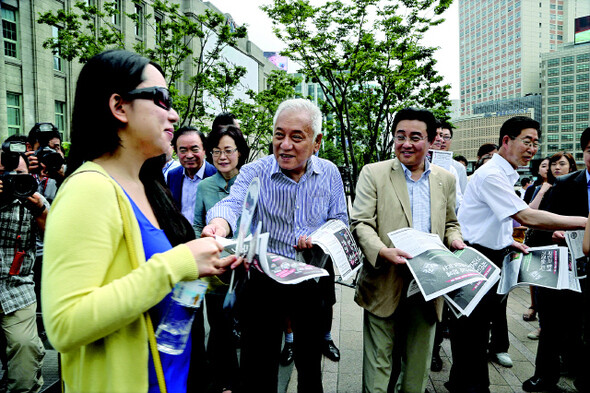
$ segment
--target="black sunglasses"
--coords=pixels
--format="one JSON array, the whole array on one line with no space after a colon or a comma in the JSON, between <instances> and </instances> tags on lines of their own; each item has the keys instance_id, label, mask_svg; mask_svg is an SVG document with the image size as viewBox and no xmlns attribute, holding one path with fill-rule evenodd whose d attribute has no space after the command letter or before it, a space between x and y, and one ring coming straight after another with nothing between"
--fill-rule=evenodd
<instances>
[{"instance_id":1,"label":"black sunglasses","mask_svg":"<svg viewBox=\"0 0 590 393\"><path fill-rule=\"evenodd\" d=\"M163 87L151 87L147 88L143 88L135 89L126 93L122 94L123 98L128 99L136 99L140 98L145 99L153 99L154 104L166 110L170 110L172 106L172 99L169 90Z\"/></svg>"}]
</instances>

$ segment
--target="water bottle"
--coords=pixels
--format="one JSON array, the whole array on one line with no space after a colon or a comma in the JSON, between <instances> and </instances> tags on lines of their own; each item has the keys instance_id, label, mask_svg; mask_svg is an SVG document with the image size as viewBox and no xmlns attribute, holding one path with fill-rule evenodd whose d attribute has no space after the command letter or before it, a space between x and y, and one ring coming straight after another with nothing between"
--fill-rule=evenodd
<instances>
[{"instance_id":1,"label":"water bottle","mask_svg":"<svg viewBox=\"0 0 590 393\"><path fill-rule=\"evenodd\" d=\"M158 350L161 352L173 355L177 355L183 353L190 333L192 324L197 308L199 308L208 286L208 283L201 280L186 282L180 282L174 288L171 301L164 316L161 321L156 331L156 338Z\"/></svg>"}]
</instances>

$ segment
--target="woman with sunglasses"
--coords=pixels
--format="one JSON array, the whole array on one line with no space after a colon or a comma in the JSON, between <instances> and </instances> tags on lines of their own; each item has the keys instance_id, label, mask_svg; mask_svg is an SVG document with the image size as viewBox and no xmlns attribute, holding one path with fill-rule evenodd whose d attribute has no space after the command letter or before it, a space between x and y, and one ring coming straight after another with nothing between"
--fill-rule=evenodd
<instances>
[{"instance_id":1,"label":"woman with sunglasses","mask_svg":"<svg viewBox=\"0 0 590 393\"><path fill-rule=\"evenodd\" d=\"M178 282L221 273L238 264L234 257L218 258L222 248L217 242L206 239L195 240L192 228L176 208L162 183L160 162L155 162L168 148L178 115L172 107L163 72L158 65L136 54L120 50L111 50L93 57L83 68L78 79L73 112L69 174L52 206L46 229L42 293L45 326L51 343L62 355L62 375L67 392L185 392L190 346L180 355L159 355L152 332L169 299L171 290Z\"/></svg>"},{"instance_id":2,"label":"woman with sunglasses","mask_svg":"<svg viewBox=\"0 0 590 393\"><path fill-rule=\"evenodd\" d=\"M247 161L250 150L240 129L234 125L223 126L216 128L214 124L212 131L207 138L205 143L208 158L212 161L217 170L216 174L201 181L198 186L193 226L197 237L200 237L202 229L206 224L206 212L219 201L229 195L230 189L238 175L240 167ZM233 319L224 313L223 306L224 298L229 288L230 272L220 276L221 282L217 281L220 285L206 295L207 309L207 316L211 328L208 342L207 353L213 374L214 392L231 393L236 383L235 378L238 373L238 364L236 348L233 332Z\"/></svg>"}]
</instances>

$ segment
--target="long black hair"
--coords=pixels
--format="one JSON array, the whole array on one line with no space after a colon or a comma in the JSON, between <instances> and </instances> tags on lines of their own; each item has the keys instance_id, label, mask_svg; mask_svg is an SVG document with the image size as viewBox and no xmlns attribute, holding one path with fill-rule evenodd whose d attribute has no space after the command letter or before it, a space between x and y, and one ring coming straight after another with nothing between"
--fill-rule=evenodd
<instances>
[{"instance_id":1,"label":"long black hair","mask_svg":"<svg viewBox=\"0 0 590 393\"><path fill-rule=\"evenodd\" d=\"M164 73L159 65L135 53L122 50L108 50L95 56L85 64L78 79L73 112L71 142L68 165L68 175L75 171L82 163L115 152L121 143L118 133L123 124L112 115L109 105L110 96L115 93L122 94L134 89L144 80L144 71L147 65L152 64L163 76ZM158 222L173 246L195 238L194 230L175 205L170 192L165 185L162 170L166 155L149 158L142 165L139 176L144 186L146 195Z\"/></svg>"}]
</instances>

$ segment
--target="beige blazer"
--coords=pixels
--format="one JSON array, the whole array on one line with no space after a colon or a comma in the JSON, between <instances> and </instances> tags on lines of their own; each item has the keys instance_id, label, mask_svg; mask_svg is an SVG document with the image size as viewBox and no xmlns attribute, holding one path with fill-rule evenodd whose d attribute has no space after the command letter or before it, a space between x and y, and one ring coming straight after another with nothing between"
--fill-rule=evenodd
<instances>
[{"instance_id":1,"label":"beige blazer","mask_svg":"<svg viewBox=\"0 0 590 393\"><path fill-rule=\"evenodd\" d=\"M379 317L388 317L393 314L399 303L405 278L410 277L408 268L404 265L395 265L378 257L379 250L384 247L394 247L386 233L399 229L412 226L412 212L404 172L399 160L395 159L364 166L360 174L351 215L351 229L361 249L366 257L366 261L359 275L355 297L355 301L366 310ZM463 239L455 213L455 178L451 173L435 165L431 165L429 177L431 216L431 232L440 236L447 247L456 239ZM434 301L437 317L441 318L443 302L441 297Z\"/></svg>"}]
</instances>

